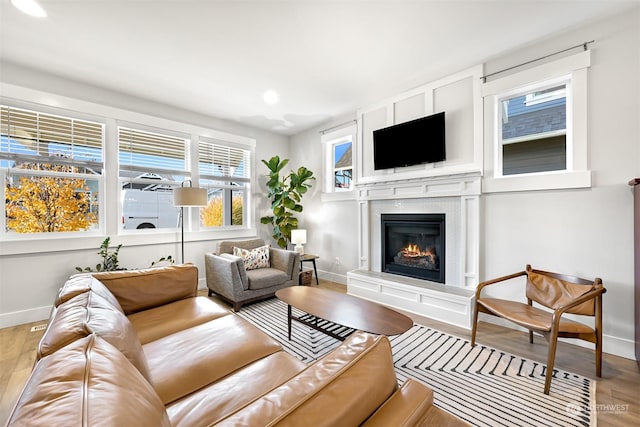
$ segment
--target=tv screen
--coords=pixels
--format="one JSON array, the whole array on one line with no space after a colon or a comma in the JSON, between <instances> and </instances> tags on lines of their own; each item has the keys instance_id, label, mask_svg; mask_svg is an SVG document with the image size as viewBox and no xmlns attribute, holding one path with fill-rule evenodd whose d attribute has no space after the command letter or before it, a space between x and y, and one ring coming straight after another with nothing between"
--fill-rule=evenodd
<instances>
[{"instance_id":1,"label":"tv screen","mask_svg":"<svg viewBox=\"0 0 640 427\"><path fill-rule=\"evenodd\" d=\"M441 112L432 115L373 131L374 165L375 170L403 167L420 164L438 162L446 159L445 140L445 113Z\"/></svg>"}]
</instances>

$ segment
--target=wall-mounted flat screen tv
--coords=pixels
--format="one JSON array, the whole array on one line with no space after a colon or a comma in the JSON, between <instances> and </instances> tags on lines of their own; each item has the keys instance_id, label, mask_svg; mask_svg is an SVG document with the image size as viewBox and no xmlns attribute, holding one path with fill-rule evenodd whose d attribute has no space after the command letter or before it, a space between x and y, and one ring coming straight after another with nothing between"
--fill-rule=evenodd
<instances>
[{"instance_id":1,"label":"wall-mounted flat screen tv","mask_svg":"<svg viewBox=\"0 0 640 427\"><path fill-rule=\"evenodd\" d=\"M374 169L378 170L444 161L446 157L445 138L445 113L441 112L424 117L373 131Z\"/></svg>"}]
</instances>

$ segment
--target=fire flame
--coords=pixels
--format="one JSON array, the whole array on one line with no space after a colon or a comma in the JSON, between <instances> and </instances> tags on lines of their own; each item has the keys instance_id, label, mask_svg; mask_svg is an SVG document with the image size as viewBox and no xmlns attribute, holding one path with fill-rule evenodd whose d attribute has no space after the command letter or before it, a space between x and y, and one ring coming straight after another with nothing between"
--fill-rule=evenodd
<instances>
[{"instance_id":1,"label":"fire flame","mask_svg":"<svg viewBox=\"0 0 640 427\"><path fill-rule=\"evenodd\" d=\"M432 256L436 255L430 250L423 251L415 244L409 244L408 246L402 249L402 252L404 256L409 257Z\"/></svg>"}]
</instances>

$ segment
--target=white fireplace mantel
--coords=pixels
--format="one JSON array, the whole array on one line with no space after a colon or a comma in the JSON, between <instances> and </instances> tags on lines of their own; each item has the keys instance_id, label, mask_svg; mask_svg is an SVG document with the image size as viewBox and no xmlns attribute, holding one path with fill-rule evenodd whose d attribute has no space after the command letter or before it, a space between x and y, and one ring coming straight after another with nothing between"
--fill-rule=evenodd
<instances>
[{"instance_id":1,"label":"white fireplace mantel","mask_svg":"<svg viewBox=\"0 0 640 427\"><path fill-rule=\"evenodd\" d=\"M358 234L359 268L347 274L348 293L470 329L473 297L478 280L479 258L479 204L481 176L479 172L464 173L394 181L390 180L357 185L359 230ZM446 281L442 284L385 273L381 270L380 217L382 213L444 213L446 217Z\"/></svg>"}]
</instances>

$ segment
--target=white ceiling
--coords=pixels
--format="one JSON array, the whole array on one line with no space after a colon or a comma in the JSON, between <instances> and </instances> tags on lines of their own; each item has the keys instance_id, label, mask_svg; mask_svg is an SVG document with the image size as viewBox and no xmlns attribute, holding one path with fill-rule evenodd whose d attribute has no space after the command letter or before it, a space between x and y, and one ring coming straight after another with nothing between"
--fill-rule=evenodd
<instances>
[{"instance_id":1,"label":"white ceiling","mask_svg":"<svg viewBox=\"0 0 640 427\"><path fill-rule=\"evenodd\" d=\"M0 0L0 57L2 61L43 71L69 79L211 116L223 118L287 135L291 135L418 85L482 62L501 53L564 30L617 13L638 4L638 0L545 0L353 1L313 1L99 0L38 0L48 13L48 18L32 18L16 10L8 0ZM261 96L267 88L279 92L280 102L274 105L265 105Z\"/></svg>"}]
</instances>

